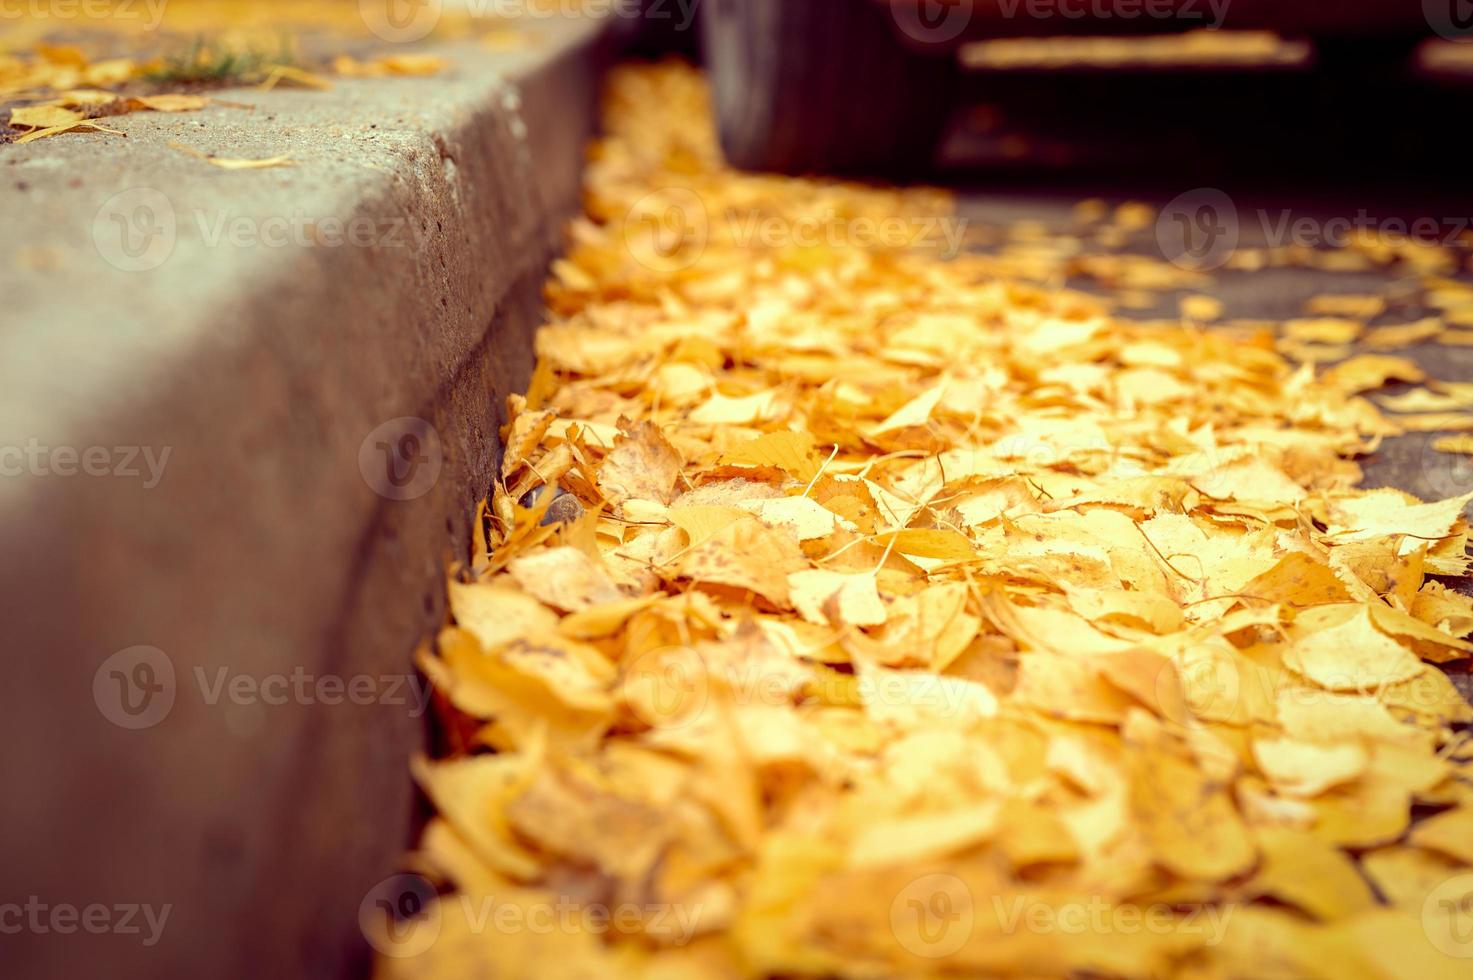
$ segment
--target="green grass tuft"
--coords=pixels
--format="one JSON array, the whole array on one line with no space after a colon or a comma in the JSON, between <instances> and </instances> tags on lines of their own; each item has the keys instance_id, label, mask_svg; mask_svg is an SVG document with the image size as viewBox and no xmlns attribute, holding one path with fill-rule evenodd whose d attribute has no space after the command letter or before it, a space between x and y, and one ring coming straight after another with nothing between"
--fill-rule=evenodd
<instances>
[{"instance_id":1,"label":"green grass tuft","mask_svg":"<svg viewBox=\"0 0 1473 980\"><path fill-rule=\"evenodd\" d=\"M143 75L144 80L161 85L219 85L229 83L249 83L265 77L271 67L279 65L295 66L297 58L289 39L283 37L279 50L273 52L259 49L235 49L198 38L186 52L167 56L161 65Z\"/></svg>"}]
</instances>

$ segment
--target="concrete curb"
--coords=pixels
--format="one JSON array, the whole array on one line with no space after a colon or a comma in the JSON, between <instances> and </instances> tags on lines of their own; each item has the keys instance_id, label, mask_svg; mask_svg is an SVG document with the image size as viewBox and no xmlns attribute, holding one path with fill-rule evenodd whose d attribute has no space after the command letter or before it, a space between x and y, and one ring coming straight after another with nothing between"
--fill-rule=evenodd
<instances>
[{"instance_id":1,"label":"concrete curb","mask_svg":"<svg viewBox=\"0 0 1473 980\"><path fill-rule=\"evenodd\" d=\"M441 622L444 563L466 553L472 508L492 482L505 399L529 374L543 277L577 197L583 144L593 125L595 81L613 42L602 24L562 22L533 51L496 55L468 43L443 50L455 67L446 77L344 83L330 92L220 92L219 97L257 106L177 116L138 114L117 120L129 138L79 134L3 150L0 187L11 228L0 247L6 328L0 335L0 442L8 475L0 477L0 591L12 606L3 704L7 799L0 822L7 902L110 910L107 929L66 928L48 915L5 939L7 972L19 976L325 976L361 971L367 952L354 917L410 837L414 802L405 764L426 731L409 652ZM229 157L293 156L297 167L228 173L168 147L170 140ZM171 908L154 945L140 909L122 929L123 907Z\"/></svg>"}]
</instances>

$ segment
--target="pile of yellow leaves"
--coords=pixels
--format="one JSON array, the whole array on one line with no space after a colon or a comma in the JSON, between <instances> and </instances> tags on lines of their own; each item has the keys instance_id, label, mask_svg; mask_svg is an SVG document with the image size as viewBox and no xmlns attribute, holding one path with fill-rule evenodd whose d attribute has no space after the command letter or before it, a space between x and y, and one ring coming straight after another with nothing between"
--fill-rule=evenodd
<instances>
[{"instance_id":1,"label":"pile of yellow leaves","mask_svg":"<svg viewBox=\"0 0 1473 980\"><path fill-rule=\"evenodd\" d=\"M1467 977L1473 953L1473 749L1461 732L1473 713L1439 666L1469 657L1473 602L1432 578L1468 572L1466 496L1427 504L1395 490L1358 491L1356 457L1399 428L1360 394L1398 374L1381 357L1326 371L1285 361L1269 335L1120 320L1097 299L1009 278L1006 257L969 254L946 262L922 249L742 242L738 217L929 220L949 207L944 195L731 173L718 161L701 79L681 66L619 71L588 177L588 213L547 290L555 318L538 336L540 364L528 394L512 398L500 487L485 518L490 540L449 586L454 622L420 661L437 692L452 753L414 768L436 811L412 862L442 893L410 921L372 927L382 977L1119 976Z\"/></svg>"}]
</instances>

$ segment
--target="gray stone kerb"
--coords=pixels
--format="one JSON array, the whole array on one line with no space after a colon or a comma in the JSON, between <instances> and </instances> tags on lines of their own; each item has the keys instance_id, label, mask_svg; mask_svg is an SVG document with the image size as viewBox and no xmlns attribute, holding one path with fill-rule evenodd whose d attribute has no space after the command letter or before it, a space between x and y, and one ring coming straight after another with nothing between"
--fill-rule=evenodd
<instances>
[{"instance_id":1,"label":"gray stone kerb","mask_svg":"<svg viewBox=\"0 0 1473 980\"><path fill-rule=\"evenodd\" d=\"M231 89L207 94L255 108L214 107L182 114L141 112L105 121L128 136L76 133L0 150L0 190L8 207L7 231L0 243L0 285L5 289L8 327L0 337L0 357L7 375L0 416L13 423L37 407L45 424L87 416L99 391L143 382L131 362L120 378L118 358L136 351L158 357L191 345L205 322L212 337L233 332L219 317L246 296L257 305L269 286L295 297L329 284L312 280L312 270L365 264L358 253L370 252L386 265L407 265L429 248L458 246L456 230L437 225L487 203L497 205L499 251L477 257L481 264L528 261L529 236L547 233L548 190L535 173L528 118L517 81L586 39L591 27L561 19L535 49L496 55L471 42L437 48L453 65L439 77L336 81L334 91ZM502 128L497 187L519 191L491 201L497 191L470 186L464 140L484 127ZM229 158L292 157L296 167L229 172L170 148L172 142ZM69 340L81 343L64 375L51 370L53 345ZM76 391L88 391L87 404L76 404Z\"/></svg>"},{"instance_id":2,"label":"gray stone kerb","mask_svg":"<svg viewBox=\"0 0 1473 980\"><path fill-rule=\"evenodd\" d=\"M494 478L505 396L524 384L532 365L531 334L542 318L541 284L578 197L583 148L593 126L597 79L615 40L605 23L556 19L538 25L540 45L500 54L470 42L434 48L452 63L440 77L339 81L332 90L218 91L219 99L255 105L173 115L138 113L109 121L128 137L76 133L0 150L0 531L6 681L0 685L0 739L6 802L0 808L1 903L37 901L43 909L18 935L4 935L6 973L18 976L319 976L358 972L367 957L358 910L412 838L415 807L407 760L424 746L427 713L410 656L417 641L443 623L445 566L467 553L473 507ZM170 141L229 158L292 157L292 168L227 171L170 148ZM170 912L154 943L141 909Z\"/></svg>"}]
</instances>

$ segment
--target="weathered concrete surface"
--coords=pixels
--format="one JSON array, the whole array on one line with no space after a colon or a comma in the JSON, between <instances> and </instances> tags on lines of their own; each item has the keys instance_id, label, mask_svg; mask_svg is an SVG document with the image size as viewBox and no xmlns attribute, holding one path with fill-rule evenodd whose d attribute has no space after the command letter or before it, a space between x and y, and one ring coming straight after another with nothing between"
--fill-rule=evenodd
<instances>
[{"instance_id":1,"label":"weathered concrete surface","mask_svg":"<svg viewBox=\"0 0 1473 980\"><path fill-rule=\"evenodd\" d=\"M321 976L361 970L367 954L355 920L361 900L409 841L415 803L405 763L425 738L410 652L441 621L444 564L466 553L471 510L491 481L505 396L526 381L546 266L573 205L608 32L597 23L551 22L534 49L500 56L470 43L443 49L455 67L443 77L342 83L332 91L218 92L255 109L214 107L194 115L133 114L115 121L129 138L81 134L0 149L2 328L0 332L0 592L7 608L1 709L5 804L0 809L1 902L40 902L39 919L0 939L6 976ZM170 907L155 945L144 917L99 936L49 910L93 905ZM228 157L292 156L294 168L228 172L167 147L170 140ZM390 424L404 416L424 419L439 436ZM104 661L139 644L159 650Z\"/></svg>"}]
</instances>

